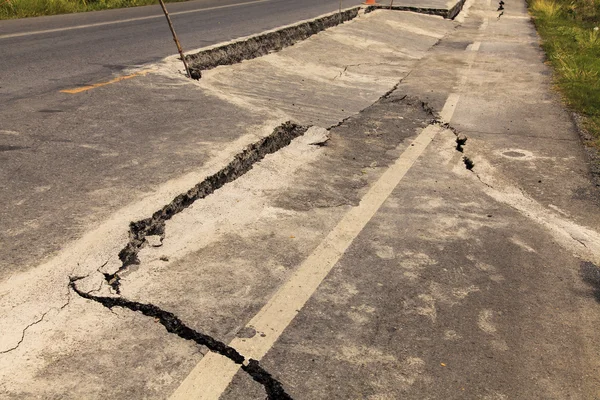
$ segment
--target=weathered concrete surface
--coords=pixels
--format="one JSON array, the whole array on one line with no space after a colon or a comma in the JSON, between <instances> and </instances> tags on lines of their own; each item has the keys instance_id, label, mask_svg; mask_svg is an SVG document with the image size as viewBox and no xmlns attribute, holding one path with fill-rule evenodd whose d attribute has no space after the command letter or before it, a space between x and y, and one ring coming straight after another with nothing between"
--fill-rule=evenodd
<instances>
[{"instance_id":1,"label":"weathered concrete surface","mask_svg":"<svg viewBox=\"0 0 600 400\"><path fill-rule=\"evenodd\" d=\"M597 200L575 130L551 88L547 71L523 4L508 5L504 16L497 20L496 5L476 2L463 26L452 36L444 39L399 86L398 93L418 94L446 117L459 134L469 137L463 153L475 160L474 172L465 170L462 153L456 152L456 136L448 132L440 134L420 161L411 170L263 361L298 398L381 398L588 399L600 396L598 351L597 274L598 253L600 225ZM245 376L238 374L223 398L262 398ZM395 132L379 121L379 134ZM448 111L447 104L456 106L454 113Z\"/></svg>"},{"instance_id":2,"label":"weathered concrete surface","mask_svg":"<svg viewBox=\"0 0 600 400\"><path fill-rule=\"evenodd\" d=\"M270 71L281 76L279 85L292 84L276 93L276 82L257 90L274 90L266 98L230 91L220 82L234 68L250 68L250 62L214 70L214 75L197 85L181 78L170 62L155 68L155 74L91 91L80 97L64 96L74 119L57 117L58 112L44 112L45 120L33 119L26 135L21 126L7 126L6 133L34 144L53 131L67 132L73 146L72 159L65 159L63 146L52 146L52 136L37 147L49 165L61 161L60 176L53 176L55 168L38 168L42 197L15 197L20 181L7 178L40 161L23 153L21 159L11 158L4 171L11 190L1 192L9 201L32 207L22 214L6 214L6 221L16 227L26 215L33 215L32 229L13 231L6 241L16 244L5 265L22 270L7 276L1 286L2 300L1 329L3 333L1 361L2 393L15 398L70 396L74 398L133 397L160 398L174 389L202 355L187 343L175 343L165 348L162 343L169 339L158 325L140 335L131 334L137 323L127 318L128 311L109 313L99 305L91 305L67 291L68 276L93 276L80 287L87 290L99 288L103 272L113 272L119 267L118 252L127 241L127 222L144 218L227 163L244 146L270 133L275 126L288 119L333 125L369 105L410 72L410 66L455 25L435 17L376 12L340 28L350 37L366 36L378 24L387 22L385 33L371 50L372 41L342 44L345 35L316 36L303 43L339 57L339 63L307 57L314 74L299 69L295 75L278 61L283 56L295 59L292 50L253 61L255 71L264 71L264 59L274 63ZM150 269L144 259L134 282L148 282L156 266L168 275L165 285L182 283L177 276L161 269L176 263L178 259L217 238L212 230L206 242L164 241L161 251L175 244L175 250ZM271 169L280 170L289 156L294 160L280 180L263 174L257 182L274 195L293 175L323 149L301 142L291 156L284 153ZM213 300L215 324L202 326L198 316L190 318L192 327L224 339L231 337L229 314L248 298L232 302L233 310L218 303L223 297L215 296ZM190 299L176 295L171 305L166 298L149 300L180 313ZM203 229L194 223L184 227L194 238L210 230L212 220L201 216ZM28 255L40 232L48 232L43 242L56 244ZM376 62L368 71L344 71L346 63ZM139 131L156 131L157 126L170 126L162 137L149 139ZM252 289L258 306L274 286ZM137 337L144 338L142 348L153 348L148 352L126 351ZM306 227L319 238L337 218L321 216L328 222L321 229ZM20 113L32 103L21 101L2 113ZM72 187L81 183L86 194L91 189L96 197L72 195ZM264 214L241 213L236 223L247 223ZM309 102L315 108L308 112L296 109L297 99ZM38 266L40 257L60 247L60 253ZM119 100L108 106L93 102L108 95ZM124 294L131 297L140 287L136 284L124 288ZM112 140L99 140L108 128L115 132ZM131 179L145 184L143 192L128 183ZM304 79L309 90L292 94ZM212 274L202 275L214 283L219 267ZM75 234L64 236L64 229L77 227ZM73 223L87 214L90 219L79 225ZM355 202L361 197L351 190L348 196ZM79 237L81 231L87 234L65 246L65 241ZM131 118L140 130L131 133ZM123 378L135 370L136 379ZM357 189L367 184L358 178ZM295 45L293 51L303 52L301 45ZM299 257L310 251L311 241ZM398 45L397 33L406 38ZM331 90L346 100L335 99ZM182 232L173 228L173 238ZM210 212L211 218L219 216L219 212ZM68 386L55 384L65 379ZM329 107L333 115L323 115ZM55 233L46 226L57 226ZM406 121L407 126L420 122ZM126 274L128 285L133 282ZM50 185L46 181L63 183Z\"/></svg>"},{"instance_id":3,"label":"weathered concrete surface","mask_svg":"<svg viewBox=\"0 0 600 400\"><path fill-rule=\"evenodd\" d=\"M528 196L557 213L585 226L596 228L600 225L600 216L596 207L598 203L598 190L589 182L589 168L571 117L561 104L559 96L548 88L551 84L551 70L543 64L545 57L539 46L537 35L522 3L517 3L506 9L500 19L494 4L470 8L470 13L481 17L468 17L456 34L436 46L432 51L400 86L401 90L421 98L437 110L441 110L448 96L453 93L459 97L451 124L469 139L469 150L465 153L472 158L482 156L481 171L496 171L502 179L518 188Z\"/></svg>"},{"instance_id":4,"label":"weathered concrete surface","mask_svg":"<svg viewBox=\"0 0 600 400\"><path fill-rule=\"evenodd\" d=\"M497 20L496 5L477 0L460 27L439 18L380 11L265 58L208 71L206 79L188 87L225 104L257 117L256 123L292 118L303 124L335 125L326 146L320 129L261 161L250 172L168 221L161 247L145 246L140 253L141 264L122 273L122 295L133 300L152 303L173 312L193 328L224 341L255 342L274 334L247 325L333 233L352 242L304 306L294 310L296 316L260 362L294 398L467 398L588 399L600 396L598 344L599 214L576 133L551 89L548 74L522 4L507 4L505 14ZM201 369L205 351L165 331L156 321L126 310L106 308L68 293L66 275L92 273L79 288L109 296L109 288L96 268L109 261L100 272L117 268L116 255L127 239L122 218L151 213L174 190L193 180L189 178L159 188L156 196L125 210L49 263L11 280L2 288L3 298L20 305L5 314L1 331L21 333L7 322L39 320L26 312L56 307L28 329L19 347L0 356L1 393L14 398L166 398ZM335 231L346 216L372 198L372 191L392 167L400 163L427 130L437 134L372 218L354 238ZM222 398L264 398L263 387L238 373ZM403 46L378 41L392 25L403 31ZM157 82L184 85L167 62L155 69L175 77ZM368 107L385 87L394 84L394 75L403 82L374 106ZM349 69L361 51L370 69ZM462 153L456 150L456 134L468 137ZM464 155L475 161L472 172L464 168ZM325 36L340 53L326 52ZM202 386L186 398L196 398L204 393ZM270 133L266 122L259 136ZM456 133L437 125L446 122ZM221 370L204 371L208 377Z\"/></svg>"},{"instance_id":5,"label":"weathered concrete surface","mask_svg":"<svg viewBox=\"0 0 600 400\"><path fill-rule=\"evenodd\" d=\"M205 91L275 116L284 115L299 123L327 127L334 125L348 116L370 105L409 73L416 61L423 57L426 51L453 29L453 22L444 20L440 17L399 12L375 11L304 41L271 55L227 67L206 71L197 85Z\"/></svg>"},{"instance_id":6,"label":"weathered concrete surface","mask_svg":"<svg viewBox=\"0 0 600 400\"><path fill-rule=\"evenodd\" d=\"M422 161L415 165L377 215L356 240L262 363L271 371L276 371L295 398L471 398L590 399L598 394L597 305L590 289L579 277L579 259L555 243L551 235L519 212L483 194L480 182L467 172L455 150L455 135L446 131L432 145ZM262 398L262 394L239 373L224 398ZM394 132L382 125L382 136Z\"/></svg>"}]
</instances>

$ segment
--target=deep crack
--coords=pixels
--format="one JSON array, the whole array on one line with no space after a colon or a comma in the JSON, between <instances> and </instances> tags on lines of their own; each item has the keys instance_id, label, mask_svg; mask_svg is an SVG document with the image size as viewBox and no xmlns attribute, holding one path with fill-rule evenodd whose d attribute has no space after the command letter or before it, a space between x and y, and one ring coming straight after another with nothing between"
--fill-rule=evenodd
<instances>
[{"instance_id":1,"label":"deep crack","mask_svg":"<svg viewBox=\"0 0 600 400\"><path fill-rule=\"evenodd\" d=\"M463 162L465 165L466 169L471 171L474 167L475 164L474 163L469 157L465 156L463 158Z\"/></svg>"},{"instance_id":2,"label":"deep crack","mask_svg":"<svg viewBox=\"0 0 600 400\"><path fill-rule=\"evenodd\" d=\"M168 332L206 347L211 351L219 354L229 359L235 363L255 381L259 383L264 387L269 400L278 400L293 399L284 390L282 384L263 368L257 360L247 359L234 348L210 336L197 331L184 324L175 314L163 310L152 304L147 304L131 301L121 297L112 297L96 296L78 289L75 283L84 277L70 277L69 287L81 297L99 303L110 310L115 307L125 308L135 312L139 312L146 316L154 318L163 325Z\"/></svg>"},{"instance_id":3,"label":"deep crack","mask_svg":"<svg viewBox=\"0 0 600 400\"><path fill-rule=\"evenodd\" d=\"M190 71L200 79L201 71L214 68L221 65L229 65L256 58L287 47L329 28L334 27L344 22L357 18L360 7L355 7L338 13L326 15L315 19L261 34L243 40L230 43L217 47L207 49L191 55L186 55L186 59L190 67Z\"/></svg>"},{"instance_id":4,"label":"deep crack","mask_svg":"<svg viewBox=\"0 0 600 400\"><path fill-rule=\"evenodd\" d=\"M145 244L145 236L157 235L164 239L166 221L193 204L196 200L205 198L226 184L235 180L252 169L254 164L263 159L266 155L271 154L290 144L293 139L304 134L308 128L288 121L275 129L270 135L251 145L235 156L233 160L227 166L216 173L208 177L186 192L177 196L169 203L156 212L149 218L130 223L129 236L129 241L119 253L119 258L122 263L121 267L114 273L103 273L105 280L116 293L120 293L120 278L119 274L131 265L139 263L138 253Z\"/></svg>"},{"instance_id":5,"label":"deep crack","mask_svg":"<svg viewBox=\"0 0 600 400\"><path fill-rule=\"evenodd\" d=\"M463 136L458 136L457 134L456 141L457 144L455 149L460 152L463 153L464 149L464 145L465 145L468 139L467 137Z\"/></svg>"},{"instance_id":6,"label":"deep crack","mask_svg":"<svg viewBox=\"0 0 600 400\"><path fill-rule=\"evenodd\" d=\"M395 5L397 6L392 6L381 4L370 6L365 9L365 14L381 9L382 10L389 10L396 11L411 12L428 15L433 15L440 16L444 18L449 18L449 12L447 9L425 8L421 7L409 6L403 6Z\"/></svg>"},{"instance_id":7,"label":"deep crack","mask_svg":"<svg viewBox=\"0 0 600 400\"><path fill-rule=\"evenodd\" d=\"M451 9L446 9L424 8L413 6L408 6L394 5L390 3L390 5L384 4L378 4L369 6L365 8L365 13L369 13L379 9L392 10L397 11L412 12L429 15L434 15L441 16L446 19L453 19L459 14L463 7L465 0L459 0Z\"/></svg>"}]
</instances>

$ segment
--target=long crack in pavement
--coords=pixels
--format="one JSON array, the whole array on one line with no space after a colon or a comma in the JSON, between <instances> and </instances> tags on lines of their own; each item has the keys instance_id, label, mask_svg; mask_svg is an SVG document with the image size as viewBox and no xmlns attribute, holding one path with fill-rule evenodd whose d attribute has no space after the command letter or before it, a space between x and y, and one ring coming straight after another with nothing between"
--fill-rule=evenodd
<instances>
[{"instance_id":1,"label":"long crack in pavement","mask_svg":"<svg viewBox=\"0 0 600 400\"><path fill-rule=\"evenodd\" d=\"M235 363L255 381L263 386L269 400L280 400L293 399L284 390L282 384L260 365L259 361L252 359L247 359L235 349L212 337L197 331L189 327L174 314L163 310L152 304L146 304L128 300L121 297L114 297L96 296L78 289L76 285L77 281L86 277L69 277L69 286L73 291L83 298L97 302L110 310L115 307L119 307L142 313L143 315L154 318L164 326L167 331L187 340L191 340L202 346L229 359Z\"/></svg>"},{"instance_id":2,"label":"long crack in pavement","mask_svg":"<svg viewBox=\"0 0 600 400\"><path fill-rule=\"evenodd\" d=\"M203 70L211 69L223 65L229 65L260 57L293 45L306 39L320 32L356 18L359 13L359 6L346 10L329 14L313 20L303 22L299 24L268 32L239 41L235 41L224 45L203 50L195 54L189 54L185 56L193 75L201 78Z\"/></svg>"},{"instance_id":3,"label":"long crack in pavement","mask_svg":"<svg viewBox=\"0 0 600 400\"><path fill-rule=\"evenodd\" d=\"M139 264L138 253L144 245L147 236L156 235L160 236L161 240L165 238L165 223L174 216L193 204L196 200L205 198L226 184L235 180L252 169L254 164L263 159L266 155L271 154L290 144L292 140L304 134L309 128L288 121L275 129L270 135L251 145L236 155L228 165L216 173L208 177L187 192L179 195L169 203L156 212L149 218L130 223L129 236L129 241L119 253L118 257L122 263L121 267L114 273L103 273L105 280L116 292L120 293L120 275L129 265Z\"/></svg>"}]
</instances>

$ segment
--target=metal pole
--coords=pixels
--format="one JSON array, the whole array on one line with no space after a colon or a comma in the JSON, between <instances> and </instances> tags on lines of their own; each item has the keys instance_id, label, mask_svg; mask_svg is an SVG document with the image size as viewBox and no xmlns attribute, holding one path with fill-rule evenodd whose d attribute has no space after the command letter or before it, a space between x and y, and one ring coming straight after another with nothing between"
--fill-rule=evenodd
<instances>
[{"instance_id":1,"label":"metal pole","mask_svg":"<svg viewBox=\"0 0 600 400\"><path fill-rule=\"evenodd\" d=\"M161 6L166 18L168 22L169 27L173 36L173 39L175 42L186 72L187 77L191 78L191 73L187 64L182 48L178 39L171 20L163 0L158 0Z\"/></svg>"}]
</instances>

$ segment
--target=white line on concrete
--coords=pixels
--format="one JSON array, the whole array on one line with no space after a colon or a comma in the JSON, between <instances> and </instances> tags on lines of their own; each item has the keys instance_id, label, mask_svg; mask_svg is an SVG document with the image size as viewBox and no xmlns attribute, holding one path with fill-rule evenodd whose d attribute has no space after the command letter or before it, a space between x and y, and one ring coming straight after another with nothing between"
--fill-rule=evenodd
<instances>
[{"instance_id":1,"label":"white line on concrete","mask_svg":"<svg viewBox=\"0 0 600 400\"><path fill-rule=\"evenodd\" d=\"M460 96L456 93L451 93L447 99L440 113L440 117L442 122L449 123L453 115L457 105Z\"/></svg>"},{"instance_id":2,"label":"white line on concrete","mask_svg":"<svg viewBox=\"0 0 600 400\"><path fill-rule=\"evenodd\" d=\"M488 27L489 23L489 19L487 16L483 21L479 28L480 31L484 31Z\"/></svg>"},{"instance_id":3,"label":"white line on concrete","mask_svg":"<svg viewBox=\"0 0 600 400\"><path fill-rule=\"evenodd\" d=\"M4 39L11 38L34 35L59 32L82 29L101 26L112 25L137 21L161 18L165 18L163 14L158 14L149 16L125 19L121 20L95 23L90 24L59 28L43 30L25 32L10 34L0 35L0 39ZM220 6L217 6L199 9L176 12L169 13L171 16L188 14L235 7L259 3L269 2L274 0L254 0L252 1L244 2Z\"/></svg>"},{"instance_id":4,"label":"white line on concrete","mask_svg":"<svg viewBox=\"0 0 600 400\"><path fill-rule=\"evenodd\" d=\"M395 162L373 185L362 199L359 205L351 209L282 287L274 295L267 303L249 322L246 326L255 330L258 334L251 338L236 338L231 341L230 345L239 351L244 357L260 360L273 345L343 255L349 246L375 214L436 135L443 129L438 126L429 124ZM170 398L170 400L197 399L218 399L228 386L240 366L213 352L206 354Z\"/></svg>"},{"instance_id":5,"label":"white line on concrete","mask_svg":"<svg viewBox=\"0 0 600 400\"><path fill-rule=\"evenodd\" d=\"M476 55L479 50L481 45L481 41L475 41L467 47L465 51L469 53L466 59L467 68L460 79L458 85L456 92L449 95L440 114L441 122L449 123L455 111L460 98L460 94L466 84L470 74ZM487 28L488 18L485 18L479 29L482 33Z\"/></svg>"}]
</instances>

